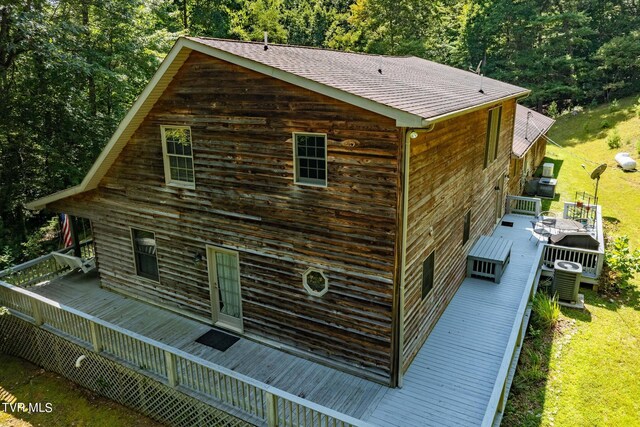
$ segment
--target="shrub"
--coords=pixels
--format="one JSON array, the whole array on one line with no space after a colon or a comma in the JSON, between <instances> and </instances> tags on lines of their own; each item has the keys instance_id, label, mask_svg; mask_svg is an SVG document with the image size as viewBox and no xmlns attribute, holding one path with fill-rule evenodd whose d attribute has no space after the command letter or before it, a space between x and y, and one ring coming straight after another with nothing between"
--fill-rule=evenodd
<instances>
[{"instance_id":1,"label":"shrub","mask_svg":"<svg viewBox=\"0 0 640 427\"><path fill-rule=\"evenodd\" d=\"M552 101L547 110L547 114L551 117L553 118L557 118L559 116L559 112L557 103L554 101Z\"/></svg>"},{"instance_id":2,"label":"shrub","mask_svg":"<svg viewBox=\"0 0 640 427\"><path fill-rule=\"evenodd\" d=\"M640 155L640 140L639 140L636 145L636 149L637 151L639 157Z\"/></svg>"},{"instance_id":3,"label":"shrub","mask_svg":"<svg viewBox=\"0 0 640 427\"><path fill-rule=\"evenodd\" d=\"M606 141L606 142L610 149L620 148L621 144L621 138L617 130L614 130L609 136Z\"/></svg>"},{"instance_id":4,"label":"shrub","mask_svg":"<svg viewBox=\"0 0 640 427\"><path fill-rule=\"evenodd\" d=\"M600 124L601 129L606 129L611 128L611 123L606 119L604 120L602 120Z\"/></svg>"},{"instance_id":5,"label":"shrub","mask_svg":"<svg viewBox=\"0 0 640 427\"><path fill-rule=\"evenodd\" d=\"M629 238L626 236L621 236L609 241L608 242L605 251L605 263L609 270L607 280L611 283L606 283L604 287L610 289L616 288L623 289L629 286L629 282L636 272L640 272L640 249L636 249L632 252L629 246Z\"/></svg>"},{"instance_id":6,"label":"shrub","mask_svg":"<svg viewBox=\"0 0 640 427\"><path fill-rule=\"evenodd\" d=\"M614 112L619 110L619 101L616 99L614 99L609 105L609 112Z\"/></svg>"},{"instance_id":7,"label":"shrub","mask_svg":"<svg viewBox=\"0 0 640 427\"><path fill-rule=\"evenodd\" d=\"M542 292L538 292L533 302L534 322L541 328L548 329L556 325L558 321L560 313L560 310L557 297L551 297Z\"/></svg>"}]
</instances>

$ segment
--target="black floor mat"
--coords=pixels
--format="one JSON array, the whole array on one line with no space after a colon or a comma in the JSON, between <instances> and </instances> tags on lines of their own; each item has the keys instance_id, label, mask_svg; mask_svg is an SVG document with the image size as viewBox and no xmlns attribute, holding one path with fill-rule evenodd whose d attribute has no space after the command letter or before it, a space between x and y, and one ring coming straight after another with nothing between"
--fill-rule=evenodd
<instances>
[{"instance_id":1,"label":"black floor mat","mask_svg":"<svg viewBox=\"0 0 640 427\"><path fill-rule=\"evenodd\" d=\"M239 340L239 338L221 331L212 329L198 338L197 337L196 342L213 348L223 352L225 351Z\"/></svg>"}]
</instances>

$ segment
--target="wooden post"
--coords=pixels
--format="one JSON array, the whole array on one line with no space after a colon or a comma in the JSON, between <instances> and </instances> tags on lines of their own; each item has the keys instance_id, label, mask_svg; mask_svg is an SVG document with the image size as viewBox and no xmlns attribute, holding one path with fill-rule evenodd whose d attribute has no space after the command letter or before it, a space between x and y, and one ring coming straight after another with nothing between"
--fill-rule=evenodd
<instances>
[{"instance_id":1,"label":"wooden post","mask_svg":"<svg viewBox=\"0 0 640 427\"><path fill-rule=\"evenodd\" d=\"M165 350L165 354L167 373L168 384L172 387L174 387L178 384L177 375L176 363L174 354L169 352Z\"/></svg>"},{"instance_id":2,"label":"wooden post","mask_svg":"<svg viewBox=\"0 0 640 427\"><path fill-rule=\"evenodd\" d=\"M71 234L74 246L74 256L81 258L81 254L80 239L78 234L77 219L76 217L69 215L68 217L70 222L70 226Z\"/></svg>"},{"instance_id":3,"label":"wooden post","mask_svg":"<svg viewBox=\"0 0 640 427\"><path fill-rule=\"evenodd\" d=\"M35 299L31 299L32 316L34 320L36 326L41 326L44 322L41 311L39 301Z\"/></svg>"},{"instance_id":4,"label":"wooden post","mask_svg":"<svg viewBox=\"0 0 640 427\"><path fill-rule=\"evenodd\" d=\"M266 395L267 417L267 425L270 427L274 427L278 426L277 405L277 397L267 391Z\"/></svg>"},{"instance_id":5,"label":"wooden post","mask_svg":"<svg viewBox=\"0 0 640 427\"><path fill-rule=\"evenodd\" d=\"M90 323L90 331L92 343L94 351L98 353L101 352L102 348L101 343L101 337L100 332L99 325L92 321Z\"/></svg>"}]
</instances>

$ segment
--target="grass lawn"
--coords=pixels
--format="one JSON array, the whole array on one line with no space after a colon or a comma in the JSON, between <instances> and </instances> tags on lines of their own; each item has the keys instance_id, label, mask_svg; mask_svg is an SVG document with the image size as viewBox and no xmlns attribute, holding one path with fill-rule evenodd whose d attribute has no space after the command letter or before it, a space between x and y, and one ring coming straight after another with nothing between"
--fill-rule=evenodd
<instances>
[{"instance_id":1,"label":"grass lawn","mask_svg":"<svg viewBox=\"0 0 640 427\"><path fill-rule=\"evenodd\" d=\"M585 294L586 307L584 311L562 308L559 324L551 330L545 330L532 322L523 350L503 421L504 426L640 426L640 277L635 277L632 288L617 294L601 295L583 288L581 292ZM561 144L563 148L548 145L547 156L556 163L556 172L559 180L556 200L544 203L545 210L562 211L562 202L574 200L576 191L594 193L594 183L588 175L600 162L609 165L600 182L599 196L608 236L628 235L632 249L640 247L640 172L626 173L616 167L614 156L617 152L629 151L636 160L640 160L636 146L640 140L640 119L633 108L636 98L621 99L618 110L606 105L574 115L565 115L559 119L549 134L550 138ZM621 137L622 145L619 149L609 149L605 140L615 129ZM610 128L601 128L608 123Z\"/></svg>"},{"instance_id":2,"label":"grass lawn","mask_svg":"<svg viewBox=\"0 0 640 427\"><path fill-rule=\"evenodd\" d=\"M20 427L35 426L79 426L129 427L134 426L160 426L162 425L136 412L95 394L55 374L46 371L22 359L0 354L0 426ZM52 404L52 413L32 413L3 411L3 402L42 403L42 408L47 402Z\"/></svg>"}]
</instances>

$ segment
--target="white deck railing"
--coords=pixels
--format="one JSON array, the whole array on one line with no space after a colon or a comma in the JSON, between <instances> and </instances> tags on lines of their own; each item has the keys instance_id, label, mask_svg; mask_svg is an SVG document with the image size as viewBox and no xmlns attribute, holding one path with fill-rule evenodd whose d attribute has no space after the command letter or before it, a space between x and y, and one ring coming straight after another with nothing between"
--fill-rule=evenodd
<instances>
[{"instance_id":1,"label":"white deck railing","mask_svg":"<svg viewBox=\"0 0 640 427\"><path fill-rule=\"evenodd\" d=\"M531 305L537 290L537 284L541 273L542 257L542 252L543 248L539 247L537 251L527 279L525 288L519 303L516 318L519 323L518 326L512 329L496 379L482 424L483 427L488 427L496 425L501 420L506 404L510 385L509 378L509 374L512 368L513 364L517 364L519 351L523 343L528 323L528 314L531 310Z\"/></svg>"},{"instance_id":2,"label":"white deck railing","mask_svg":"<svg viewBox=\"0 0 640 427\"><path fill-rule=\"evenodd\" d=\"M506 198L506 214L521 214L528 215L539 216L541 212L541 199L521 196L508 195Z\"/></svg>"},{"instance_id":3,"label":"white deck railing","mask_svg":"<svg viewBox=\"0 0 640 427\"><path fill-rule=\"evenodd\" d=\"M263 383L231 370L115 325L6 282L0 280L0 305L9 308L11 313L38 326L43 326L54 333L79 344L90 350L113 359L171 386L213 399L228 407L235 415L239 410L249 422L271 426L288 426L321 427L368 426L369 424ZM13 269L13 273L30 269L43 272L41 277L31 277L28 282L43 281L58 271L46 271L51 264L46 256ZM46 265L36 269L37 261Z\"/></svg>"},{"instance_id":4,"label":"white deck railing","mask_svg":"<svg viewBox=\"0 0 640 427\"><path fill-rule=\"evenodd\" d=\"M604 256L602 252L597 251L553 245L545 244L543 255L543 265L548 269L553 269L555 260L560 260L576 262L581 264L583 269L583 275L593 279L598 278L604 261Z\"/></svg>"},{"instance_id":5,"label":"white deck railing","mask_svg":"<svg viewBox=\"0 0 640 427\"><path fill-rule=\"evenodd\" d=\"M0 277L6 282L25 288L50 280L63 275L71 270L67 265L62 266L58 264L54 258L53 253L49 253L19 265L0 271ZM94 249L93 240L87 240L80 243L81 258L86 260L94 257ZM62 253L75 249L72 246L56 251L58 253Z\"/></svg>"},{"instance_id":6,"label":"white deck railing","mask_svg":"<svg viewBox=\"0 0 640 427\"><path fill-rule=\"evenodd\" d=\"M555 260L563 260L581 263L583 270L583 274L582 281L586 283L597 284L602 271L604 260L604 248L603 229L601 209L600 205L591 205L587 210L585 206L579 208L576 203L570 202L564 202L563 217L571 219L587 219L594 235L599 242L599 246L598 250L591 250L548 244L544 244L543 257L543 266L547 271L553 269Z\"/></svg>"}]
</instances>

